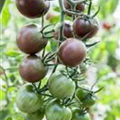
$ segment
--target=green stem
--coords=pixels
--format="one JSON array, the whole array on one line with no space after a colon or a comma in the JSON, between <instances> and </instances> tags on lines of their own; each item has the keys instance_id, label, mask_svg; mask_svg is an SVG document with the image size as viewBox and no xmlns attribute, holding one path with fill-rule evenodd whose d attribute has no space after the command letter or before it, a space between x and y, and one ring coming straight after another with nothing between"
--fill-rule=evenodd
<instances>
[{"instance_id":1,"label":"green stem","mask_svg":"<svg viewBox=\"0 0 120 120\"><path fill-rule=\"evenodd\" d=\"M61 14L60 22L62 23L61 27L60 27L59 40L62 41L64 40L63 31L63 27L64 23L65 15L63 4L63 0L58 0L59 2L59 3Z\"/></svg>"},{"instance_id":2,"label":"green stem","mask_svg":"<svg viewBox=\"0 0 120 120\"><path fill-rule=\"evenodd\" d=\"M92 4L92 0L88 0L90 1L88 11L88 15L90 15L91 11Z\"/></svg>"},{"instance_id":3,"label":"green stem","mask_svg":"<svg viewBox=\"0 0 120 120\"><path fill-rule=\"evenodd\" d=\"M6 0L1 0L0 3L0 14L4 6Z\"/></svg>"}]
</instances>

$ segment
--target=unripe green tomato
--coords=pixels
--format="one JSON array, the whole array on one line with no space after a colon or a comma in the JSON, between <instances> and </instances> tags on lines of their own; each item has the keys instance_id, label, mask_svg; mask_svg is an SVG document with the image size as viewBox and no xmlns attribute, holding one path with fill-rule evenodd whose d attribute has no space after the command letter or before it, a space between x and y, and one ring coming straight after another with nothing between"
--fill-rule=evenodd
<instances>
[{"instance_id":1,"label":"unripe green tomato","mask_svg":"<svg viewBox=\"0 0 120 120\"><path fill-rule=\"evenodd\" d=\"M42 120L44 116L44 111L41 111L39 110L33 113L30 113L26 115L25 120Z\"/></svg>"},{"instance_id":2,"label":"unripe green tomato","mask_svg":"<svg viewBox=\"0 0 120 120\"><path fill-rule=\"evenodd\" d=\"M46 117L47 120L71 120L72 116L72 113L69 107L65 107L63 104L62 106L58 100L54 100L52 101L47 105L45 113Z\"/></svg>"},{"instance_id":3,"label":"unripe green tomato","mask_svg":"<svg viewBox=\"0 0 120 120\"><path fill-rule=\"evenodd\" d=\"M40 95L37 93L36 92L31 84L26 84L22 86L19 90L16 97L16 104L20 111L21 110L23 112L28 113L32 113L37 111L38 110L39 110L43 103L43 101Z\"/></svg>"},{"instance_id":4,"label":"unripe green tomato","mask_svg":"<svg viewBox=\"0 0 120 120\"><path fill-rule=\"evenodd\" d=\"M82 113L78 108L74 108L72 111L72 119L70 120L90 120L90 118L89 114Z\"/></svg>"},{"instance_id":5,"label":"unripe green tomato","mask_svg":"<svg viewBox=\"0 0 120 120\"><path fill-rule=\"evenodd\" d=\"M48 87L51 94L55 97L59 99L69 98L70 97L74 94L75 90L75 83L71 80L69 79L65 76L58 72L59 73L54 73L49 79L48 83Z\"/></svg>"},{"instance_id":6,"label":"unripe green tomato","mask_svg":"<svg viewBox=\"0 0 120 120\"><path fill-rule=\"evenodd\" d=\"M86 107L89 107L95 104L95 99L96 101L95 97L91 96L89 96L83 101L83 105Z\"/></svg>"},{"instance_id":7,"label":"unripe green tomato","mask_svg":"<svg viewBox=\"0 0 120 120\"><path fill-rule=\"evenodd\" d=\"M76 90L75 97L81 101L81 102L85 100L90 93L90 92L81 88L79 88Z\"/></svg>"}]
</instances>

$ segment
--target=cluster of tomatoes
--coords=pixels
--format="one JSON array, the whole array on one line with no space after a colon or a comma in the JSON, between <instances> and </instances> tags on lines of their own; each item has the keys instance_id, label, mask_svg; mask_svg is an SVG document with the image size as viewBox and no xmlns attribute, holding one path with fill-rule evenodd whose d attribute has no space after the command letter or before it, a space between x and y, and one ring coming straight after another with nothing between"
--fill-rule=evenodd
<instances>
[{"instance_id":1,"label":"cluster of tomatoes","mask_svg":"<svg viewBox=\"0 0 120 120\"><path fill-rule=\"evenodd\" d=\"M73 15L69 12L64 14L74 18L73 24L72 25L66 22L61 25L59 30L54 31L54 37L58 43L58 51L50 56L49 52L47 55L39 56L36 54L39 52L44 51L46 46L49 41L49 39L45 36L43 32L44 28L41 28L34 24L27 25L20 29L17 35L17 44L19 49L23 52L27 54L27 56L21 63L19 67L19 71L20 75L25 81L30 82L21 87L18 91L16 98L16 102L17 106L22 112L26 113L25 120L42 120L45 115L47 120L90 120L90 117L86 110L95 103L94 92L90 90L83 88L79 87L77 81L79 81L80 72L78 70L79 66L83 63L86 57L87 53L87 49L85 43L84 45L84 40L91 38L97 34L98 28L98 24L96 20L92 17L81 15ZM16 0L16 5L20 13L29 18L36 18L43 17L48 11L50 7L50 1L44 0ZM45 86L41 87L41 81L47 74L50 67L46 64L48 60L48 55L50 60L50 58L56 59L56 63L53 62L54 66L54 70L48 80ZM85 2L78 2L74 8L77 13L82 13L85 9ZM69 0L59 0L65 8L66 10L70 11L72 10L72 6ZM60 63L66 67L62 67L66 70L55 70ZM60 34L60 28L63 31Z\"/></svg>"}]
</instances>

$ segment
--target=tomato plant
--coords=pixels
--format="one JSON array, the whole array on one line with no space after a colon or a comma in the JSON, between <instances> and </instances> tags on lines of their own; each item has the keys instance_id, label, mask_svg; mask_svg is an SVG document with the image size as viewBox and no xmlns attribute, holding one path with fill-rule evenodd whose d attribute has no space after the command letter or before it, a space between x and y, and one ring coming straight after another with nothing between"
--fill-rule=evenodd
<instances>
[{"instance_id":1,"label":"tomato plant","mask_svg":"<svg viewBox=\"0 0 120 120\"><path fill-rule=\"evenodd\" d=\"M44 116L48 120L90 120L89 114L89 110L91 106L95 103L94 91L93 90L94 84L89 91L80 86L87 83L81 81L86 80L86 70L81 69L88 67L91 61L88 53L90 49L89 48L97 44L98 42L91 43L87 41L88 37L90 39L96 35L98 31L98 24L95 18L98 12L93 15L90 14L94 12L92 8L92 1L90 0L81 1L75 0L58 0L58 5L50 5L51 0L16 0L16 6L19 12L25 17L34 19L27 19L29 23L29 21L34 23L27 24L18 31L16 39L18 49L24 53L19 52L14 54L20 55L21 58L25 57L21 62L18 69L20 77L20 82L26 84L22 86L20 84L18 92L16 96L16 104L19 110L25 114L25 120L42 120ZM46 18L45 16L49 10L51 12L50 6L60 12L58 21L54 23L54 12L53 15L53 20L51 23L49 20L49 14ZM73 110L74 106L78 109ZM0 73L4 75L4 71ZM14 79L13 76L10 78ZM62 66L62 69L59 67ZM29 84L25 83L29 82Z\"/></svg>"}]
</instances>

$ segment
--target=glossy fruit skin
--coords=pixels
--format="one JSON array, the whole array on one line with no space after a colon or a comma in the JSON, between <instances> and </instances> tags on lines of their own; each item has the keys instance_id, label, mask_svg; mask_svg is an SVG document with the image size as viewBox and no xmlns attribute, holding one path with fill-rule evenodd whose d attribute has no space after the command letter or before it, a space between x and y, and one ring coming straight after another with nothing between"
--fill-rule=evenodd
<instances>
[{"instance_id":1,"label":"glossy fruit skin","mask_svg":"<svg viewBox=\"0 0 120 120\"><path fill-rule=\"evenodd\" d=\"M76 108L72 110L73 115L72 113L72 119L70 120L90 120L90 118L89 114L87 114L81 113L79 109L77 108Z\"/></svg>"},{"instance_id":2,"label":"glossy fruit skin","mask_svg":"<svg viewBox=\"0 0 120 120\"><path fill-rule=\"evenodd\" d=\"M94 19L90 19L89 21L84 19L85 18L78 17L74 20L73 25L73 29L74 33L77 37L82 38L87 35L86 39L87 38L91 38L97 34L99 27L98 29L98 24L96 20Z\"/></svg>"},{"instance_id":3,"label":"glossy fruit skin","mask_svg":"<svg viewBox=\"0 0 120 120\"><path fill-rule=\"evenodd\" d=\"M90 93L91 92L81 89L83 88L78 88L75 93L76 98L80 100L81 102L85 100Z\"/></svg>"},{"instance_id":4,"label":"glossy fruit skin","mask_svg":"<svg viewBox=\"0 0 120 120\"><path fill-rule=\"evenodd\" d=\"M42 120L44 116L44 112L43 112L39 110L33 113L30 113L26 115L25 120Z\"/></svg>"},{"instance_id":5,"label":"glossy fruit skin","mask_svg":"<svg viewBox=\"0 0 120 120\"><path fill-rule=\"evenodd\" d=\"M71 97L74 93L75 89L75 83L71 80L69 79L65 76L58 72L56 73L54 73L49 79L48 84L48 88L51 94L55 97L59 99L62 99Z\"/></svg>"},{"instance_id":6,"label":"glossy fruit skin","mask_svg":"<svg viewBox=\"0 0 120 120\"><path fill-rule=\"evenodd\" d=\"M95 100L96 100L94 97L89 95L83 102L83 105L87 107L89 107L95 104Z\"/></svg>"},{"instance_id":7,"label":"glossy fruit skin","mask_svg":"<svg viewBox=\"0 0 120 120\"><path fill-rule=\"evenodd\" d=\"M78 40L79 39L73 38L69 38L65 40L60 46L58 52L58 56L61 62L65 65L70 67L74 67L78 65L85 59L87 52L86 48L83 42Z\"/></svg>"},{"instance_id":8,"label":"glossy fruit skin","mask_svg":"<svg viewBox=\"0 0 120 120\"><path fill-rule=\"evenodd\" d=\"M78 10L82 12L85 10L85 4L83 3L78 3L76 6L76 10ZM66 9L69 10L73 9L72 8L71 4L66 0L64 0L64 4ZM77 0L73 0L75 1Z\"/></svg>"},{"instance_id":9,"label":"glossy fruit skin","mask_svg":"<svg viewBox=\"0 0 120 120\"><path fill-rule=\"evenodd\" d=\"M84 90L82 88L78 88L75 93L75 97L82 102L85 107L87 107L91 106L95 104L95 96L94 98L90 91Z\"/></svg>"},{"instance_id":10,"label":"glossy fruit skin","mask_svg":"<svg viewBox=\"0 0 120 120\"><path fill-rule=\"evenodd\" d=\"M66 107L60 104L60 102L56 100L51 101L48 105L47 104L45 115L47 120L71 120L72 116L72 113L69 107Z\"/></svg>"},{"instance_id":11,"label":"glossy fruit skin","mask_svg":"<svg viewBox=\"0 0 120 120\"><path fill-rule=\"evenodd\" d=\"M17 35L17 40L16 38L17 42L17 45L20 50L25 53L30 54L34 54L42 50L47 44L47 40L42 38L42 35L39 30L35 24L30 24L20 29Z\"/></svg>"},{"instance_id":12,"label":"glossy fruit skin","mask_svg":"<svg viewBox=\"0 0 120 120\"><path fill-rule=\"evenodd\" d=\"M37 0L16 0L16 5L20 13L29 18L38 18L42 16L47 13L48 10L50 6L50 2L49 1Z\"/></svg>"},{"instance_id":13,"label":"glossy fruit skin","mask_svg":"<svg viewBox=\"0 0 120 120\"><path fill-rule=\"evenodd\" d=\"M21 110L23 112L27 113L31 113L35 112L39 109L43 102L42 98L41 97L38 93L36 93L32 85L28 84L23 85L20 89L19 89L17 94L16 97L16 104L20 111Z\"/></svg>"},{"instance_id":14,"label":"glossy fruit skin","mask_svg":"<svg viewBox=\"0 0 120 120\"><path fill-rule=\"evenodd\" d=\"M28 82L29 82L33 83L43 79L47 73L48 69L46 66L45 67L41 60L41 58L40 58L35 55L30 55L32 56L27 56L22 62L19 67L19 72L22 78Z\"/></svg>"},{"instance_id":15,"label":"glossy fruit skin","mask_svg":"<svg viewBox=\"0 0 120 120\"><path fill-rule=\"evenodd\" d=\"M71 24L67 22L65 22L63 26L63 33L64 37L69 38L73 37L73 29ZM58 38L59 31L55 31L55 39L59 39Z\"/></svg>"}]
</instances>

